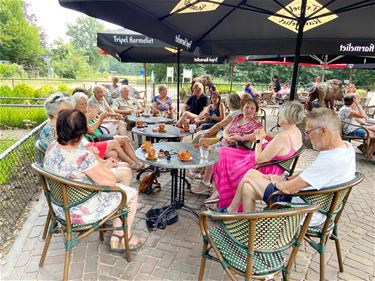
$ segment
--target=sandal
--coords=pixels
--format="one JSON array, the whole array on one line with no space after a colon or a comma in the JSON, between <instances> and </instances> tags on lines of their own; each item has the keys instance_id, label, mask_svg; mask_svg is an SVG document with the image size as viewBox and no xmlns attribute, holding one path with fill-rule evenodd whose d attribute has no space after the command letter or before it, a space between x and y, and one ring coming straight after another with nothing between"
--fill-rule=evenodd
<instances>
[{"instance_id":1,"label":"sandal","mask_svg":"<svg viewBox=\"0 0 375 281\"><path fill-rule=\"evenodd\" d=\"M206 209L209 211L216 211L217 209L217 203L208 203L206 204L205 205Z\"/></svg>"},{"instance_id":2,"label":"sandal","mask_svg":"<svg viewBox=\"0 0 375 281\"><path fill-rule=\"evenodd\" d=\"M212 184L208 185L208 186L202 181L199 186L194 186L190 189L192 193L197 194L206 194L210 193L213 189Z\"/></svg>"},{"instance_id":3,"label":"sandal","mask_svg":"<svg viewBox=\"0 0 375 281\"><path fill-rule=\"evenodd\" d=\"M203 202L205 203L203 204L208 204L217 203L219 200L219 194L217 190L215 189L211 196Z\"/></svg>"},{"instance_id":4,"label":"sandal","mask_svg":"<svg viewBox=\"0 0 375 281\"><path fill-rule=\"evenodd\" d=\"M143 246L144 245L146 240L144 239L146 238L139 238L138 236L137 241L137 243L135 244L130 244L130 240L132 239L129 239L129 249L131 250L135 250ZM134 235L130 236L133 237L133 236Z\"/></svg>"},{"instance_id":5,"label":"sandal","mask_svg":"<svg viewBox=\"0 0 375 281\"><path fill-rule=\"evenodd\" d=\"M116 234L112 234L112 236L114 236L118 238L118 240L114 241L111 240L110 243L110 247L111 251L120 253L124 253L125 251L125 244L124 237Z\"/></svg>"}]
</instances>

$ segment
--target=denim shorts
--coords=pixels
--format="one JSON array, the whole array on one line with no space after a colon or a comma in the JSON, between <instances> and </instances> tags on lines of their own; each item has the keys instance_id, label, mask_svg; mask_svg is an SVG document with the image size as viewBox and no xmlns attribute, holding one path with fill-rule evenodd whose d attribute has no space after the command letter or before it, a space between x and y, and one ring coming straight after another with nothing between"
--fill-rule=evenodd
<instances>
[{"instance_id":1,"label":"denim shorts","mask_svg":"<svg viewBox=\"0 0 375 281\"><path fill-rule=\"evenodd\" d=\"M366 130L365 130L362 128L358 128L353 131L347 134L349 136L353 136L359 138L363 138L367 135Z\"/></svg>"},{"instance_id":2,"label":"denim shorts","mask_svg":"<svg viewBox=\"0 0 375 281\"><path fill-rule=\"evenodd\" d=\"M266 188L263 195L263 201L268 204L268 200L271 195L275 192L278 191L277 187L276 187L271 183L269 183ZM291 202L292 196L284 195L277 195L279 196L274 196L273 199L272 203L281 202Z\"/></svg>"}]
</instances>

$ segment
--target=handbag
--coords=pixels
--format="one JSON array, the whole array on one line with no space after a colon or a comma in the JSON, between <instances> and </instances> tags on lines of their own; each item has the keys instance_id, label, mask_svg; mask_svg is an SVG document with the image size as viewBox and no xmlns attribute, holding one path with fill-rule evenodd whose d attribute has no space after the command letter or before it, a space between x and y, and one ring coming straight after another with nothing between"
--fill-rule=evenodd
<instances>
[{"instance_id":1,"label":"handbag","mask_svg":"<svg viewBox=\"0 0 375 281\"><path fill-rule=\"evenodd\" d=\"M175 209L168 206L160 208L152 209L150 209L146 214L146 224L149 231L153 231L157 229L164 229L168 226L166 225L171 225L177 222L178 220L178 215ZM161 214L167 210L166 214L157 222L158 219Z\"/></svg>"},{"instance_id":2,"label":"handbag","mask_svg":"<svg viewBox=\"0 0 375 281\"><path fill-rule=\"evenodd\" d=\"M139 185L139 192L143 193L150 194L154 192L160 192L161 188L161 186L157 179L158 173L157 171L153 171L149 173L142 179L142 180Z\"/></svg>"}]
</instances>

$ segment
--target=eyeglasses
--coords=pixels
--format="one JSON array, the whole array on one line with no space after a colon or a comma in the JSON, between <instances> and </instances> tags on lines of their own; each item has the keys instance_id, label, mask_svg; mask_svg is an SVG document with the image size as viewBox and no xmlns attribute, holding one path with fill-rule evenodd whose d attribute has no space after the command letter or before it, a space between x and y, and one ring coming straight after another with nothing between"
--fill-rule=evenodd
<instances>
[{"instance_id":1,"label":"eyeglasses","mask_svg":"<svg viewBox=\"0 0 375 281\"><path fill-rule=\"evenodd\" d=\"M317 127L316 127L312 129L305 131L304 134L305 137L309 137L309 133L314 130L322 128L319 126Z\"/></svg>"}]
</instances>

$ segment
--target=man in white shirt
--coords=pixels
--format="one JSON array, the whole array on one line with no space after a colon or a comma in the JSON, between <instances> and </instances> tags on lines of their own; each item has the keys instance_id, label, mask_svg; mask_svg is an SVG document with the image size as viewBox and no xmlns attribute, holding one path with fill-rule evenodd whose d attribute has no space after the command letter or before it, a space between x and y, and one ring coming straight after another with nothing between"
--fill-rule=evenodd
<instances>
[{"instance_id":1,"label":"man in white shirt","mask_svg":"<svg viewBox=\"0 0 375 281\"><path fill-rule=\"evenodd\" d=\"M231 204L227 209L227 212L235 212L241 202L244 207L244 212L249 212L255 210L255 200L262 200L266 203L272 193L279 190L286 194L292 194L302 190L310 189L319 190L324 187L340 184L352 180L355 176L356 166L354 149L350 143L342 141L340 133L341 131L341 123L334 111L324 108L318 108L308 113L305 131L305 136L310 138L312 146L320 152L315 161L300 174L285 178L275 175L265 175L256 170L251 170L247 173L238 186L236 194ZM315 212L310 225L319 225L325 221L325 215ZM290 201L292 197L286 196L279 196L276 201ZM303 202L301 198L294 198L292 202ZM260 142L255 145L261 145Z\"/></svg>"}]
</instances>

